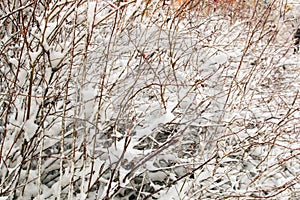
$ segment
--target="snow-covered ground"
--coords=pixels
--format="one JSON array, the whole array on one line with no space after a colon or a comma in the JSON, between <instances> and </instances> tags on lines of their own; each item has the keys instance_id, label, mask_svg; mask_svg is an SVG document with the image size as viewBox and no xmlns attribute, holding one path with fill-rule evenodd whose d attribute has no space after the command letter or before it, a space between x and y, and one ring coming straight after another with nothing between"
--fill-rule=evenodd
<instances>
[{"instance_id":1,"label":"snow-covered ground","mask_svg":"<svg viewBox=\"0 0 300 200\"><path fill-rule=\"evenodd\" d=\"M0 116L0 199L167 199L294 199L298 199L300 195L299 175L300 171L299 151L300 139L299 117L300 55L294 52L293 34L299 25L299 1L276 1L260 2L258 6L225 5L194 2L182 7L172 6L159 0L145 1L138 0L119 3L115 1L71 1L35 3L24 1L22 5L0 3L1 101Z\"/></svg>"}]
</instances>

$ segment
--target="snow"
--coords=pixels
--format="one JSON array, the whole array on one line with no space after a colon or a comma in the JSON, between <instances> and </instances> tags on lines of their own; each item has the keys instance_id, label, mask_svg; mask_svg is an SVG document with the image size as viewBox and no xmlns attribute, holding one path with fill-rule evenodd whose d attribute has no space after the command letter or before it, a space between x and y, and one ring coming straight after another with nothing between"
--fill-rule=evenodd
<instances>
[{"instance_id":1,"label":"snow","mask_svg":"<svg viewBox=\"0 0 300 200\"><path fill-rule=\"evenodd\" d=\"M5 9L0 11L7 19L0 22L1 53L4 59L0 60L0 103L0 154L1 182L0 199L6 199L13 194L16 198L65 199L155 199L189 199L256 198L298 199L300 195L298 177L300 171L299 156L299 91L300 82L299 65L300 59L299 54L293 54L293 32L298 24L299 1L288 1L288 9L281 6L285 1L277 1L270 10L262 1L254 14L252 7L229 11L220 6L208 13L197 6L190 10L162 4L160 0L120 2L91 0L86 2L77 3L72 1L53 2L44 7L38 3L35 14L30 6L22 8L22 12L32 17L26 34L22 27L12 30L18 23L11 22L19 16ZM30 70L35 69L33 80L29 81ZM2 1L0 8L6 7ZM27 115L30 103L29 120Z\"/></svg>"},{"instance_id":2,"label":"snow","mask_svg":"<svg viewBox=\"0 0 300 200\"><path fill-rule=\"evenodd\" d=\"M37 129L38 129L38 125L34 123L35 118L31 117L33 118L31 118L25 122L23 127L24 131L24 135L26 140L27 140L28 143L35 134Z\"/></svg>"},{"instance_id":3,"label":"snow","mask_svg":"<svg viewBox=\"0 0 300 200\"><path fill-rule=\"evenodd\" d=\"M28 77L27 76L27 71L23 69L20 69L20 71L18 75L18 80L20 85L24 85ZM15 66L17 66L16 64Z\"/></svg>"}]
</instances>

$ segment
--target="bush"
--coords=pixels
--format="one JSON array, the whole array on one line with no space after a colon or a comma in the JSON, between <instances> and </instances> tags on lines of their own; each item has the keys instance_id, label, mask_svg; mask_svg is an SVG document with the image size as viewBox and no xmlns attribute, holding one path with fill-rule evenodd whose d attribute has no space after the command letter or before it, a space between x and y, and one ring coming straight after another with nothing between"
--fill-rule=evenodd
<instances>
[{"instance_id":1,"label":"bush","mask_svg":"<svg viewBox=\"0 0 300 200\"><path fill-rule=\"evenodd\" d=\"M1 140L0 157L0 196L14 199L68 199L174 199L239 198L295 198L299 197L298 170L298 118L299 114L297 56L292 54L293 16L287 12L286 1L273 1L268 4L258 1L252 5L239 4L234 6L222 4L218 7L205 1L187 1L182 5L174 6L165 1L50 1L4 1L0 3L1 58L0 63L1 82L0 135Z\"/></svg>"}]
</instances>

